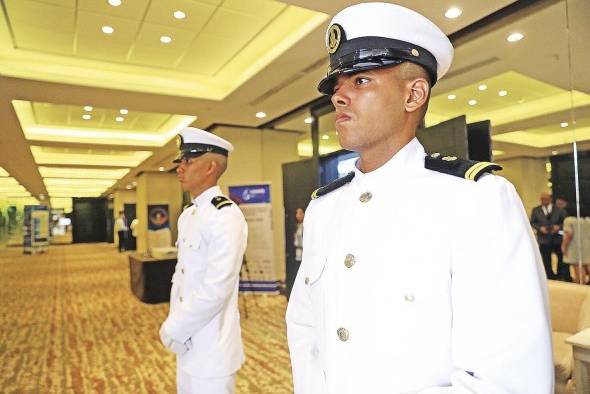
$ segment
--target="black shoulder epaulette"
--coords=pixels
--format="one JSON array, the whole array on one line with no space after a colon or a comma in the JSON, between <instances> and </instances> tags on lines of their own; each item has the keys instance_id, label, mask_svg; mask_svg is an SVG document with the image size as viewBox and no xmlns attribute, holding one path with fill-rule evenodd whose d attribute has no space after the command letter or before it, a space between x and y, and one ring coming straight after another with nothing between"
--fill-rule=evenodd
<instances>
[{"instance_id":1,"label":"black shoulder epaulette","mask_svg":"<svg viewBox=\"0 0 590 394\"><path fill-rule=\"evenodd\" d=\"M193 203L189 203L191 204L188 204L183 207L183 211L189 208L193 205Z\"/></svg>"},{"instance_id":2,"label":"black shoulder epaulette","mask_svg":"<svg viewBox=\"0 0 590 394\"><path fill-rule=\"evenodd\" d=\"M333 191L339 188L348 183L353 179L355 175L354 171L351 171L345 176L341 178L337 179L330 183L317 189L312 193L311 198L316 199Z\"/></svg>"},{"instance_id":3,"label":"black shoulder epaulette","mask_svg":"<svg viewBox=\"0 0 590 394\"><path fill-rule=\"evenodd\" d=\"M482 162L471 160L460 159L454 156L443 156L438 153L434 153L425 157L425 168L435 171L463 178L468 180L477 181L484 173L493 171L502 170L501 166L495 163L489 162Z\"/></svg>"},{"instance_id":4,"label":"black shoulder epaulette","mask_svg":"<svg viewBox=\"0 0 590 394\"><path fill-rule=\"evenodd\" d=\"M228 199L227 197L221 196L215 196L211 201L211 202L215 208L220 209L224 207L229 206L233 204L232 200Z\"/></svg>"}]
</instances>

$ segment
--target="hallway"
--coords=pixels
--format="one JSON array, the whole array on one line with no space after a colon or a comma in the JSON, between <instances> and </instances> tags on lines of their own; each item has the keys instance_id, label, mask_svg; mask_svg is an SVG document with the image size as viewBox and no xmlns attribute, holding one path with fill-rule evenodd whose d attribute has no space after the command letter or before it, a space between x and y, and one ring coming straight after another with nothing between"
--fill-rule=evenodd
<instances>
[{"instance_id":1,"label":"hallway","mask_svg":"<svg viewBox=\"0 0 590 394\"><path fill-rule=\"evenodd\" d=\"M2 306L0 324L0 388L6 393L175 393L175 358L161 346L158 335L159 326L166 316L169 304L147 305L137 300L130 291L128 265L126 255L117 253L116 248L108 244L51 245L48 253L31 256L22 254L22 249L17 247L0 250L0 298ZM284 394L292 392L291 377L284 323L285 299L280 296L241 297L240 305L247 301L249 318L245 320L242 312L242 327L247 361L238 375L236 392L242 394L261 393Z\"/></svg>"}]
</instances>

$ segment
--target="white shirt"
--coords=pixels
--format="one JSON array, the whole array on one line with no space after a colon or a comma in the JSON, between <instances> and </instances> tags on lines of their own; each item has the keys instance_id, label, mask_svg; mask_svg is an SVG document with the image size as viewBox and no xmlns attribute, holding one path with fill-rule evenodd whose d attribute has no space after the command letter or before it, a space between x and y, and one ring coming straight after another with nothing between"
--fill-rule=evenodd
<instances>
[{"instance_id":1,"label":"white shirt","mask_svg":"<svg viewBox=\"0 0 590 394\"><path fill-rule=\"evenodd\" d=\"M214 197L222 195L219 187L215 186L207 190L193 200L194 204L183 211L178 221L178 260L172 280L173 284L171 292L170 311L163 327L167 334L178 343L185 343L190 337L193 349L177 357L177 365L186 373L196 377L205 378L228 376L236 372L244 361L238 305L239 274L247 240L247 225L240 209L234 204L217 209L211 202Z\"/></svg>"},{"instance_id":2,"label":"white shirt","mask_svg":"<svg viewBox=\"0 0 590 394\"><path fill-rule=\"evenodd\" d=\"M115 223L115 227L116 231L128 231L128 227L127 227L125 219L124 219L120 217L116 219Z\"/></svg>"},{"instance_id":3,"label":"white shirt","mask_svg":"<svg viewBox=\"0 0 590 394\"><path fill-rule=\"evenodd\" d=\"M552 205L551 203L546 206L543 205L541 206L544 214L547 216L552 213Z\"/></svg>"},{"instance_id":4,"label":"white shirt","mask_svg":"<svg viewBox=\"0 0 590 394\"><path fill-rule=\"evenodd\" d=\"M538 250L522 205L512 185L500 176L487 175L475 182L425 169L423 148L415 138L378 170L365 174L358 170L350 183L310 203L305 216L303 260L290 298L286 319L296 394L475 393L553 394L553 372L549 314L545 280ZM360 196L368 192L372 193L368 202L360 202Z\"/></svg>"}]
</instances>

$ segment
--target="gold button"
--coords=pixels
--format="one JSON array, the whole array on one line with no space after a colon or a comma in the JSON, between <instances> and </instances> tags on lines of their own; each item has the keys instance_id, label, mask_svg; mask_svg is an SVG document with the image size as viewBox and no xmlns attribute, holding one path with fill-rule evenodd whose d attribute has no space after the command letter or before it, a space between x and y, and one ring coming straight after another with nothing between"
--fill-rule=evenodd
<instances>
[{"instance_id":1,"label":"gold button","mask_svg":"<svg viewBox=\"0 0 590 394\"><path fill-rule=\"evenodd\" d=\"M310 281L309 278L310 277L305 277L305 284L308 285Z\"/></svg>"},{"instance_id":2,"label":"gold button","mask_svg":"<svg viewBox=\"0 0 590 394\"><path fill-rule=\"evenodd\" d=\"M372 193L370 192L366 192L362 194L361 194L359 198L360 201L364 203L365 203L371 200L372 198Z\"/></svg>"},{"instance_id":3,"label":"gold button","mask_svg":"<svg viewBox=\"0 0 590 394\"><path fill-rule=\"evenodd\" d=\"M420 54L418 50L414 48L411 50L411 54L416 57L418 57Z\"/></svg>"},{"instance_id":4,"label":"gold button","mask_svg":"<svg viewBox=\"0 0 590 394\"><path fill-rule=\"evenodd\" d=\"M182 304L183 301L183 297L179 297L179 300Z\"/></svg>"},{"instance_id":5,"label":"gold button","mask_svg":"<svg viewBox=\"0 0 590 394\"><path fill-rule=\"evenodd\" d=\"M355 264L356 260L355 256L351 254L347 254L344 261L344 265L348 268L350 268Z\"/></svg>"},{"instance_id":6,"label":"gold button","mask_svg":"<svg viewBox=\"0 0 590 394\"><path fill-rule=\"evenodd\" d=\"M349 333L347 329L340 327L342 328L338 328L337 333L338 336L340 340L344 342L348 340L349 338Z\"/></svg>"},{"instance_id":7,"label":"gold button","mask_svg":"<svg viewBox=\"0 0 590 394\"><path fill-rule=\"evenodd\" d=\"M405 294L404 297L405 301L409 302L413 302L415 298L413 294Z\"/></svg>"},{"instance_id":8,"label":"gold button","mask_svg":"<svg viewBox=\"0 0 590 394\"><path fill-rule=\"evenodd\" d=\"M457 157L453 156L446 156L441 159L444 161L453 161L457 160Z\"/></svg>"}]
</instances>

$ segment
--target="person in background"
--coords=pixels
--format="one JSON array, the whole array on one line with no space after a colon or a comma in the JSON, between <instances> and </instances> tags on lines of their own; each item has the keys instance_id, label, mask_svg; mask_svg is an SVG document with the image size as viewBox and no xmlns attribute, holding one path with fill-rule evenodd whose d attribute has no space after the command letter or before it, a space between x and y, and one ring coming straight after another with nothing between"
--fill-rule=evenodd
<instances>
[{"instance_id":1,"label":"person in background","mask_svg":"<svg viewBox=\"0 0 590 394\"><path fill-rule=\"evenodd\" d=\"M297 208L295 212L296 228L293 237L293 243L294 257L292 263L287 265L287 296L289 297L298 271L301 263L303 252L303 230L304 212L303 208Z\"/></svg>"},{"instance_id":2,"label":"person in background","mask_svg":"<svg viewBox=\"0 0 590 394\"><path fill-rule=\"evenodd\" d=\"M121 210L118 217L115 222L115 229L118 235L118 248L119 252L127 250L127 241L129 228L128 228L125 216L123 211Z\"/></svg>"},{"instance_id":3,"label":"person in background","mask_svg":"<svg viewBox=\"0 0 590 394\"><path fill-rule=\"evenodd\" d=\"M183 190L190 192L192 204L183 211L178 220L178 260L172 282L169 313L160 330L160 338L165 347L177 355L177 391L183 394L230 394L234 392L235 377L244 360L238 305L239 275L246 246L248 228L241 210L228 198L222 194L218 181L227 168L229 154L234 147L227 141L209 132L191 127L183 128L178 137L179 155L174 162L178 163L177 174Z\"/></svg>"},{"instance_id":4,"label":"person in background","mask_svg":"<svg viewBox=\"0 0 590 394\"><path fill-rule=\"evenodd\" d=\"M580 218L574 216L570 216L565 219L563 226L564 233L561 248L563 255L563 261L569 265L573 265L575 274L575 283L586 284L590 279L590 218L586 208L582 207ZM585 279L588 274L588 281Z\"/></svg>"},{"instance_id":5,"label":"person in background","mask_svg":"<svg viewBox=\"0 0 590 394\"><path fill-rule=\"evenodd\" d=\"M139 228L138 227L139 222L138 218L134 218L131 222L129 227L130 229L131 235L130 240L131 245L130 249L132 250L136 250L137 246L137 237Z\"/></svg>"},{"instance_id":6,"label":"person in background","mask_svg":"<svg viewBox=\"0 0 590 394\"><path fill-rule=\"evenodd\" d=\"M563 263L563 256L561 250L563 223L568 213L563 209L559 208L552 203L552 198L551 194L547 192L543 192L540 196L541 205L532 209L530 222L532 226L536 231L537 239L547 278L571 281L571 277L569 271L569 266ZM554 273L552 267L552 254L557 255L557 273Z\"/></svg>"},{"instance_id":7,"label":"person in background","mask_svg":"<svg viewBox=\"0 0 590 394\"><path fill-rule=\"evenodd\" d=\"M563 196L558 196L557 198L556 196L555 203L556 207L567 211L567 207L568 203L567 198Z\"/></svg>"},{"instance_id":8,"label":"person in background","mask_svg":"<svg viewBox=\"0 0 590 394\"><path fill-rule=\"evenodd\" d=\"M334 16L325 35L330 64L326 77L319 84L318 91L330 96L335 109L335 125L342 148L360 153L353 172L315 191L305 213L303 258L289 302L286 317L295 394L472 393L552 394L554 374L546 283L537 247L522 203L512 183L489 172L502 168L494 163L473 161L425 151L415 134L426 113L432 86L449 70L454 50L447 36L431 21L411 9L388 3L362 3L346 8Z\"/></svg>"}]
</instances>

